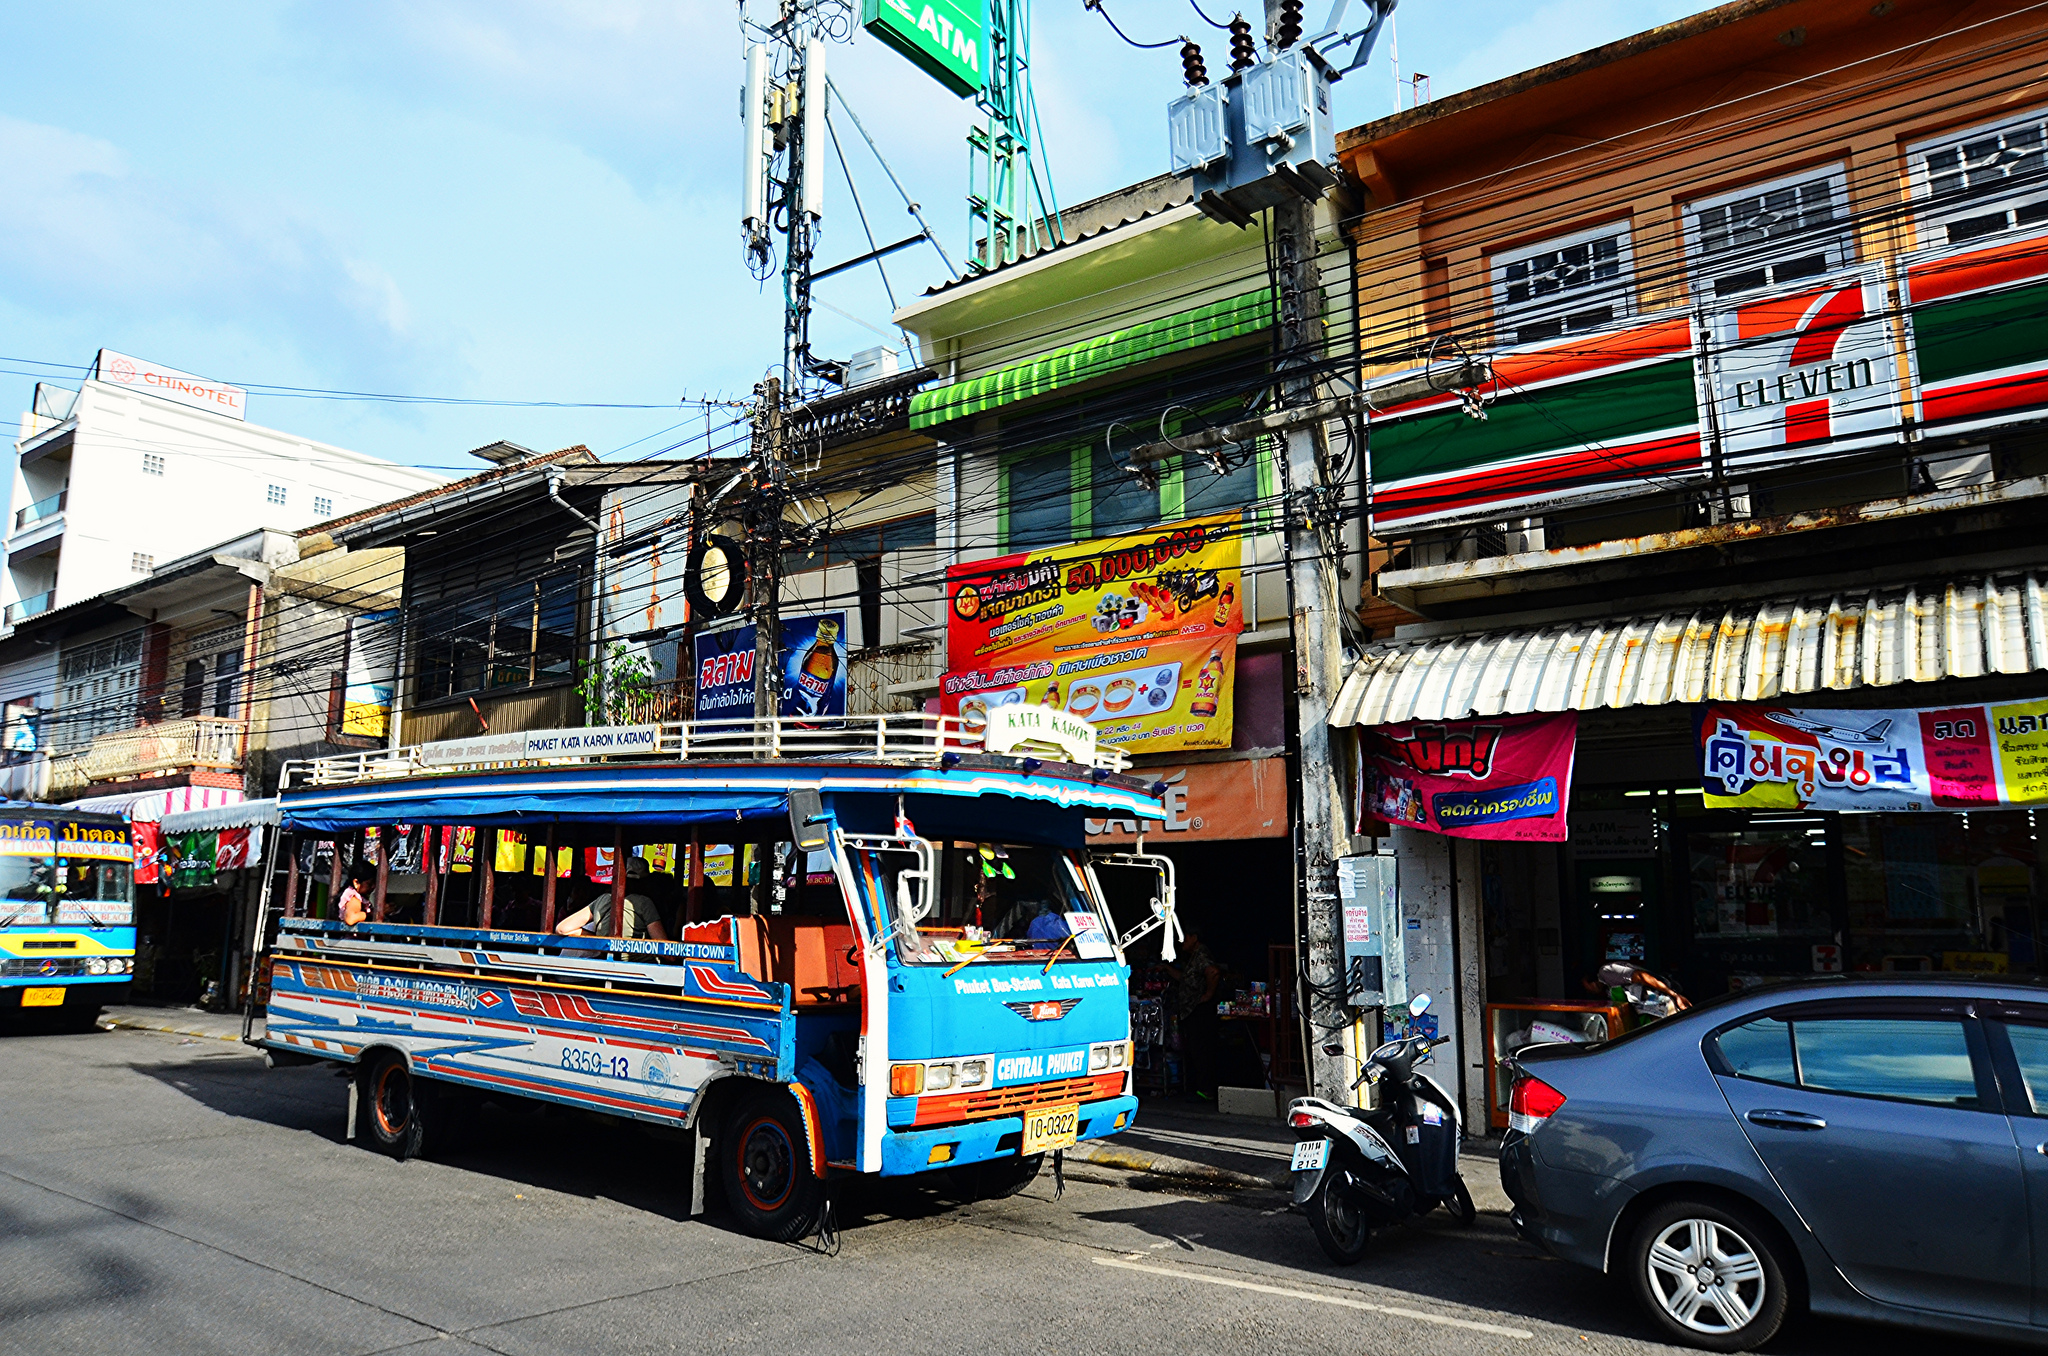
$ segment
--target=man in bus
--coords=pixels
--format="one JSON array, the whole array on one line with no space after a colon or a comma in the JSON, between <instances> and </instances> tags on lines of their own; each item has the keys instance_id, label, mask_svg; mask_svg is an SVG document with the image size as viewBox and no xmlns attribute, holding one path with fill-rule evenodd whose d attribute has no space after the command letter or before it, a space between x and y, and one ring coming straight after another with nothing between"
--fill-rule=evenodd
<instances>
[{"instance_id":1,"label":"man in bus","mask_svg":"<svg viewBox=\"0 0 2048 1356\"><path fill-rule=\"evenodd\" d=\"M628 926L626 937L667 941L671 939L647 890L650 867L642 857L628 856L625 863L628 891L625 897ZM564 935L611 936L613 931L612 892L607 888L600 888L590 902L558 923L555 932Z\"/></svg>"}]
</instances>

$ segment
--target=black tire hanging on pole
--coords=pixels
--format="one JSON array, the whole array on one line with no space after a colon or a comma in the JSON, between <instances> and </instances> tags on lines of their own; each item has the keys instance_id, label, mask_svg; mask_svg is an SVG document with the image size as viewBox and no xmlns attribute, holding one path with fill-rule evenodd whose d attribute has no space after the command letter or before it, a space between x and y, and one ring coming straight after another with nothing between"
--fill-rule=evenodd
<instances>
[{"instance_id":1,"label":"black tire hanging on pole","mask_svg":"<svg viewBox=\"0 0 2048 1356\"><path fill-rule=\"evenodd\" d=\"M687 558L684 581L685 595L693 614L712 619L728 615L738 607L747 586L747 566L744 548L735 538L721 534L710 534L694 543ZM715 597L707 593L704 582L705 557L714 549L719 550L727 563L725 588Z\"/></svg>"}]
</instances>

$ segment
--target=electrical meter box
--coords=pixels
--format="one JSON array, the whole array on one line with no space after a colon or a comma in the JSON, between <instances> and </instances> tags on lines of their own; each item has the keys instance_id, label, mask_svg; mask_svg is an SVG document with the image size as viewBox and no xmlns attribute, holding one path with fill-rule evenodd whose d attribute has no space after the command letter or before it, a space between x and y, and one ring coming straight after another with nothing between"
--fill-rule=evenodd
<instances>
[{"instance_id":1,"label":"electrical meter box","mask_svg":"<svg viewBox=\"0 0 2048 1356\"><path fill-rule=\"evenodd\" d=\"M1348 1004L1357 1007L1403 1008L1409 1002L1405 947L1400 910L1396 858L1391 855L1368 855L1339 858L1336 867L1343 942L1343 983Z\"/></svg>"}]
</instances>

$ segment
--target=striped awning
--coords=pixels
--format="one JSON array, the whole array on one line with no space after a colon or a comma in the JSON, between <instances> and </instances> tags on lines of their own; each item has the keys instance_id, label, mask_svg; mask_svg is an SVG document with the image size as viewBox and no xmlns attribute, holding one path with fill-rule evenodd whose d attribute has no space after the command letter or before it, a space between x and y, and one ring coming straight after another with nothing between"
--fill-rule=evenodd
<instances>
[{"instance_id":1,"label":"striped awning","mask_svg":"<svg viewBox=\"0 0 2048 1356\"><path fill-rule=\"evenodd\" d=\"M173 788L96 796L69 802L64 808L100 813L123 815L132 821L157 822L169 814L240 803L246 799L245 793L238 789L187 785Z\"/></svg>"},{"instance_id":2,"label":"striped awning","mask_svg":"<svg viewBox=\"0 0 2048 1356\"><path fill-rule=\"evenodd\" d=\"M910 427L920 429L993 409L1192 348L1238 338L1268 329L1274 320L1273 291L1262 289L1138 324L1041 355L980 376L916 394L911 401Z\"/></svg>"},{"instance_id":3,"label":"striped awning","mask_svg":"<svg viewBox=\"0 0 2048 1356\"><path fill-rule=\"evenodd\" d=\"M1372 644L1351 668L1332 708L1333 726L1376 725L1410 720L1719 701L1773 701L1786 696L2048 670L2048 573L1956 579L1901 589L1813 596L1730 608L1631 616Z\"/></svg>"}]
</instances>

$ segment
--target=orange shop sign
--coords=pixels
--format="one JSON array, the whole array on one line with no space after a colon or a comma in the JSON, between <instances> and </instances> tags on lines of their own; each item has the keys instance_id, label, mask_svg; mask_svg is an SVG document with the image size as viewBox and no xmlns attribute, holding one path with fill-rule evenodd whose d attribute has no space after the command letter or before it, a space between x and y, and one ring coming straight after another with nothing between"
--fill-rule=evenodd
<instances>
[{"instance_id":1,"label":"orange shop sign","mask_svg":"<svg viewBox=\"0 0 2048 1356\"><path fill-rule=\"evenodd\" d=\"M1289 793L1285 758L1269 758L1193 764L1185 767L1140 773L1168 783L1163 799L1167 817L1163 826L1147 826L1151 844L1196 841L1220 841L1287 836L1288 831ZM1135 841L1137 825L1131 820L1085 820L1090 842L1115 844Z\"/></svg>"}]
</instances>

